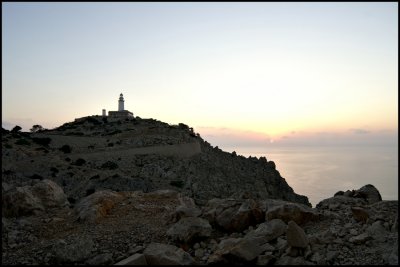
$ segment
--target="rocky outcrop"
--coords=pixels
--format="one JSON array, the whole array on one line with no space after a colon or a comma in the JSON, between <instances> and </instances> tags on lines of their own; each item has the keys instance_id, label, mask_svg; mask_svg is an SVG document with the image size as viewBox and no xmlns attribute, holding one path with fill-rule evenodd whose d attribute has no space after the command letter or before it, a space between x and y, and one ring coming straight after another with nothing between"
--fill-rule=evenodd
<instances>
[{"instance_id":1,"label":"rocky outcrop","mask_svg":"<svg viewBox=\"0 0 400 267\"><path fill-rule=\"evenodd\" d=\"M36 214L41 211L51 208L64 207L69 205L66 195L64 193L62 188L52 181L46 179L36 183L35 185L31 186L16 187L15 189L7 191L2 198L2 202L3 214L6 216L20 216Z\"/></svg>"},{"instance_id":2,"label":"rocky outcrop","mask_svg":"<svg viewBox=\"0 0 400 267\"><path fill-rule=\"evenodd\" d=\"M62 186L68 197L76 201L86 196L88 192L105 190L120 191L134 191L139 190L146 192L162 189L174 189L186 196L194 199L197 204L203 205L212 198L231 198L239 199L244 192L252 192L252 199L278 199L310 205L307 197L296 194L278 172L279 166L265 158L245 157L224 151L212 146L198 135L189 127L182 124L177 126L150 119L135 118L130 120L108 121L100 117L92 116L67 123L55 129L30 134L26 133L26 138L46 139L50 140L49 144L43 145L32 142L31 147L25 147L21 150L11 147L12 139L22 138L20 133L14 138L10 133L6 133L10 143L4 144L5 166L16 169L16 175L22 175L26 181L35 174L39 177L48 177ZM67 154L59 150L62 146L70 148Z\"/></svg>"},{"instance_id":3,"label":"rocky outcrop","mask_svg":"<svg viewBox=\"0 0 400 267\"><path fill-rule=\"evenodd\" d=\"M74 208L78 221L93 222L98 222L102 218L107 215L110 209L119 201L123 198L120 194L110 191L98 191L84 198L80 201L77 204Z\"/></svg>"},{"instance_id":4,"label":"rocky outcrop","mask_svg":"<svg viewBox=\"0 0 400 267\"><path fill-rule=\"evenodd\" d=\"M382 201L382 198L379 192L373 185L369 184L366 185L357 190L347 190L346 192L340 191L336 193L335 193L334 197L339 196L358 198L364 200L366 203L371 204L381 201Z\"/></svg>"}]
</instances>

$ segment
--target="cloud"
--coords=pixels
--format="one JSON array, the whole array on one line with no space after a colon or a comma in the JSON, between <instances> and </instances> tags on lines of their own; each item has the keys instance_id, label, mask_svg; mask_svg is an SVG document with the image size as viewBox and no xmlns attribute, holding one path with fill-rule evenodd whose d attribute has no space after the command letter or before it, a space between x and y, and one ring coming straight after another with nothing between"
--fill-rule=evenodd
<instances>
[{"instance_id":1,"label":"cloud","mask_svg":"<svg viewBox=\"0 0 400 267\"><path fill-rule=\"evenodd\" d=\"M355 134L367 134L371 132L369 131L364 129L358 128L359 129L355 128L350 129L348 130L351 131Z\"/></svg>"}]
</instances>

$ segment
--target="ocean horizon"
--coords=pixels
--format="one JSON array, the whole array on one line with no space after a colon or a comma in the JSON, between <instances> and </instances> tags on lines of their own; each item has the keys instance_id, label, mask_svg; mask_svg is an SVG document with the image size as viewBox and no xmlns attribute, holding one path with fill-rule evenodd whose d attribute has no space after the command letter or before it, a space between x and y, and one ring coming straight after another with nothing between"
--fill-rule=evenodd
<instances>
[{"instance_id":1,"label":"ocean horizon","mask_svg":"<svg viewBox=\"0 0 400 267\"><path fill-rule=\"evenodd\" d=\"M383 200L398 200L398 146L381 145L373 146L343 146L275 146L266 148L244 147L221 147L221 149L230 152L235 151L238 155L258 157L265 156L268 161L274 161L277 169L281 175L293 189L296 193L307 196L313 207L321 201L334 195L337 191L355 190L367 184L373 184L379 191Z\"/></svg>"}]
</instances>

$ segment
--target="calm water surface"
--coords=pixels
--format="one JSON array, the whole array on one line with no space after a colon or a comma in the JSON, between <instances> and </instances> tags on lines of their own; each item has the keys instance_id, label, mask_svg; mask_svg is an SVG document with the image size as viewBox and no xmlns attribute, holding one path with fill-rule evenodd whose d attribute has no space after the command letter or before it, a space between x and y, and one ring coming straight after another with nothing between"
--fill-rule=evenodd
<instances>
[{"instance_id":1,"label":"calm water surface","mask_svg":"<svg viewBox=\"0 0 400 267\"><path fill-rule=\"evenodd\" d=\"M322 147L300 147L274 147L265 149L265 151L258 151L253 148L247 148L223 149L226 151L234 151L244 156L264 156L269 160L274 161L277 169L281 175L294 190L296 193L307 196L313 207L322 200L333 196L337 191L341 190L345 191L359 188L367 184L372 184L378 189L381 195L384 200L398 200L398 148L395 146L386 146L364 147L359 146L349 147L332 146Z\"/></svg>"}]
</instances>

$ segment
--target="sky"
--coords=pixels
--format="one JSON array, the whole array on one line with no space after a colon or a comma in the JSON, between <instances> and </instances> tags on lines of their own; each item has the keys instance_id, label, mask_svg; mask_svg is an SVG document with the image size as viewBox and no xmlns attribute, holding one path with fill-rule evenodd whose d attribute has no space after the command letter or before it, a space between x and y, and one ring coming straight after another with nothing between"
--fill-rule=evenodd
<instances>
[{"instance_id":1,"label":"sky","mask_svg":"<svg viewBox=\"0 0 400 267\"><path fill-rule=\"evenodd\" d=\"M27 132L35 123L50 129L80 117L101 114L102 109L117 110L119 93L124 93L125 108L141 118L152 118L172 124L186 123L212 144L221 146L244 145L252 146L334 144L397 144L398 134L398 2L363 2L297 3L244 2L128 3L6 3L2 2L2 127L9 129L19 124Z\"/></svg>"}]
</instances>

